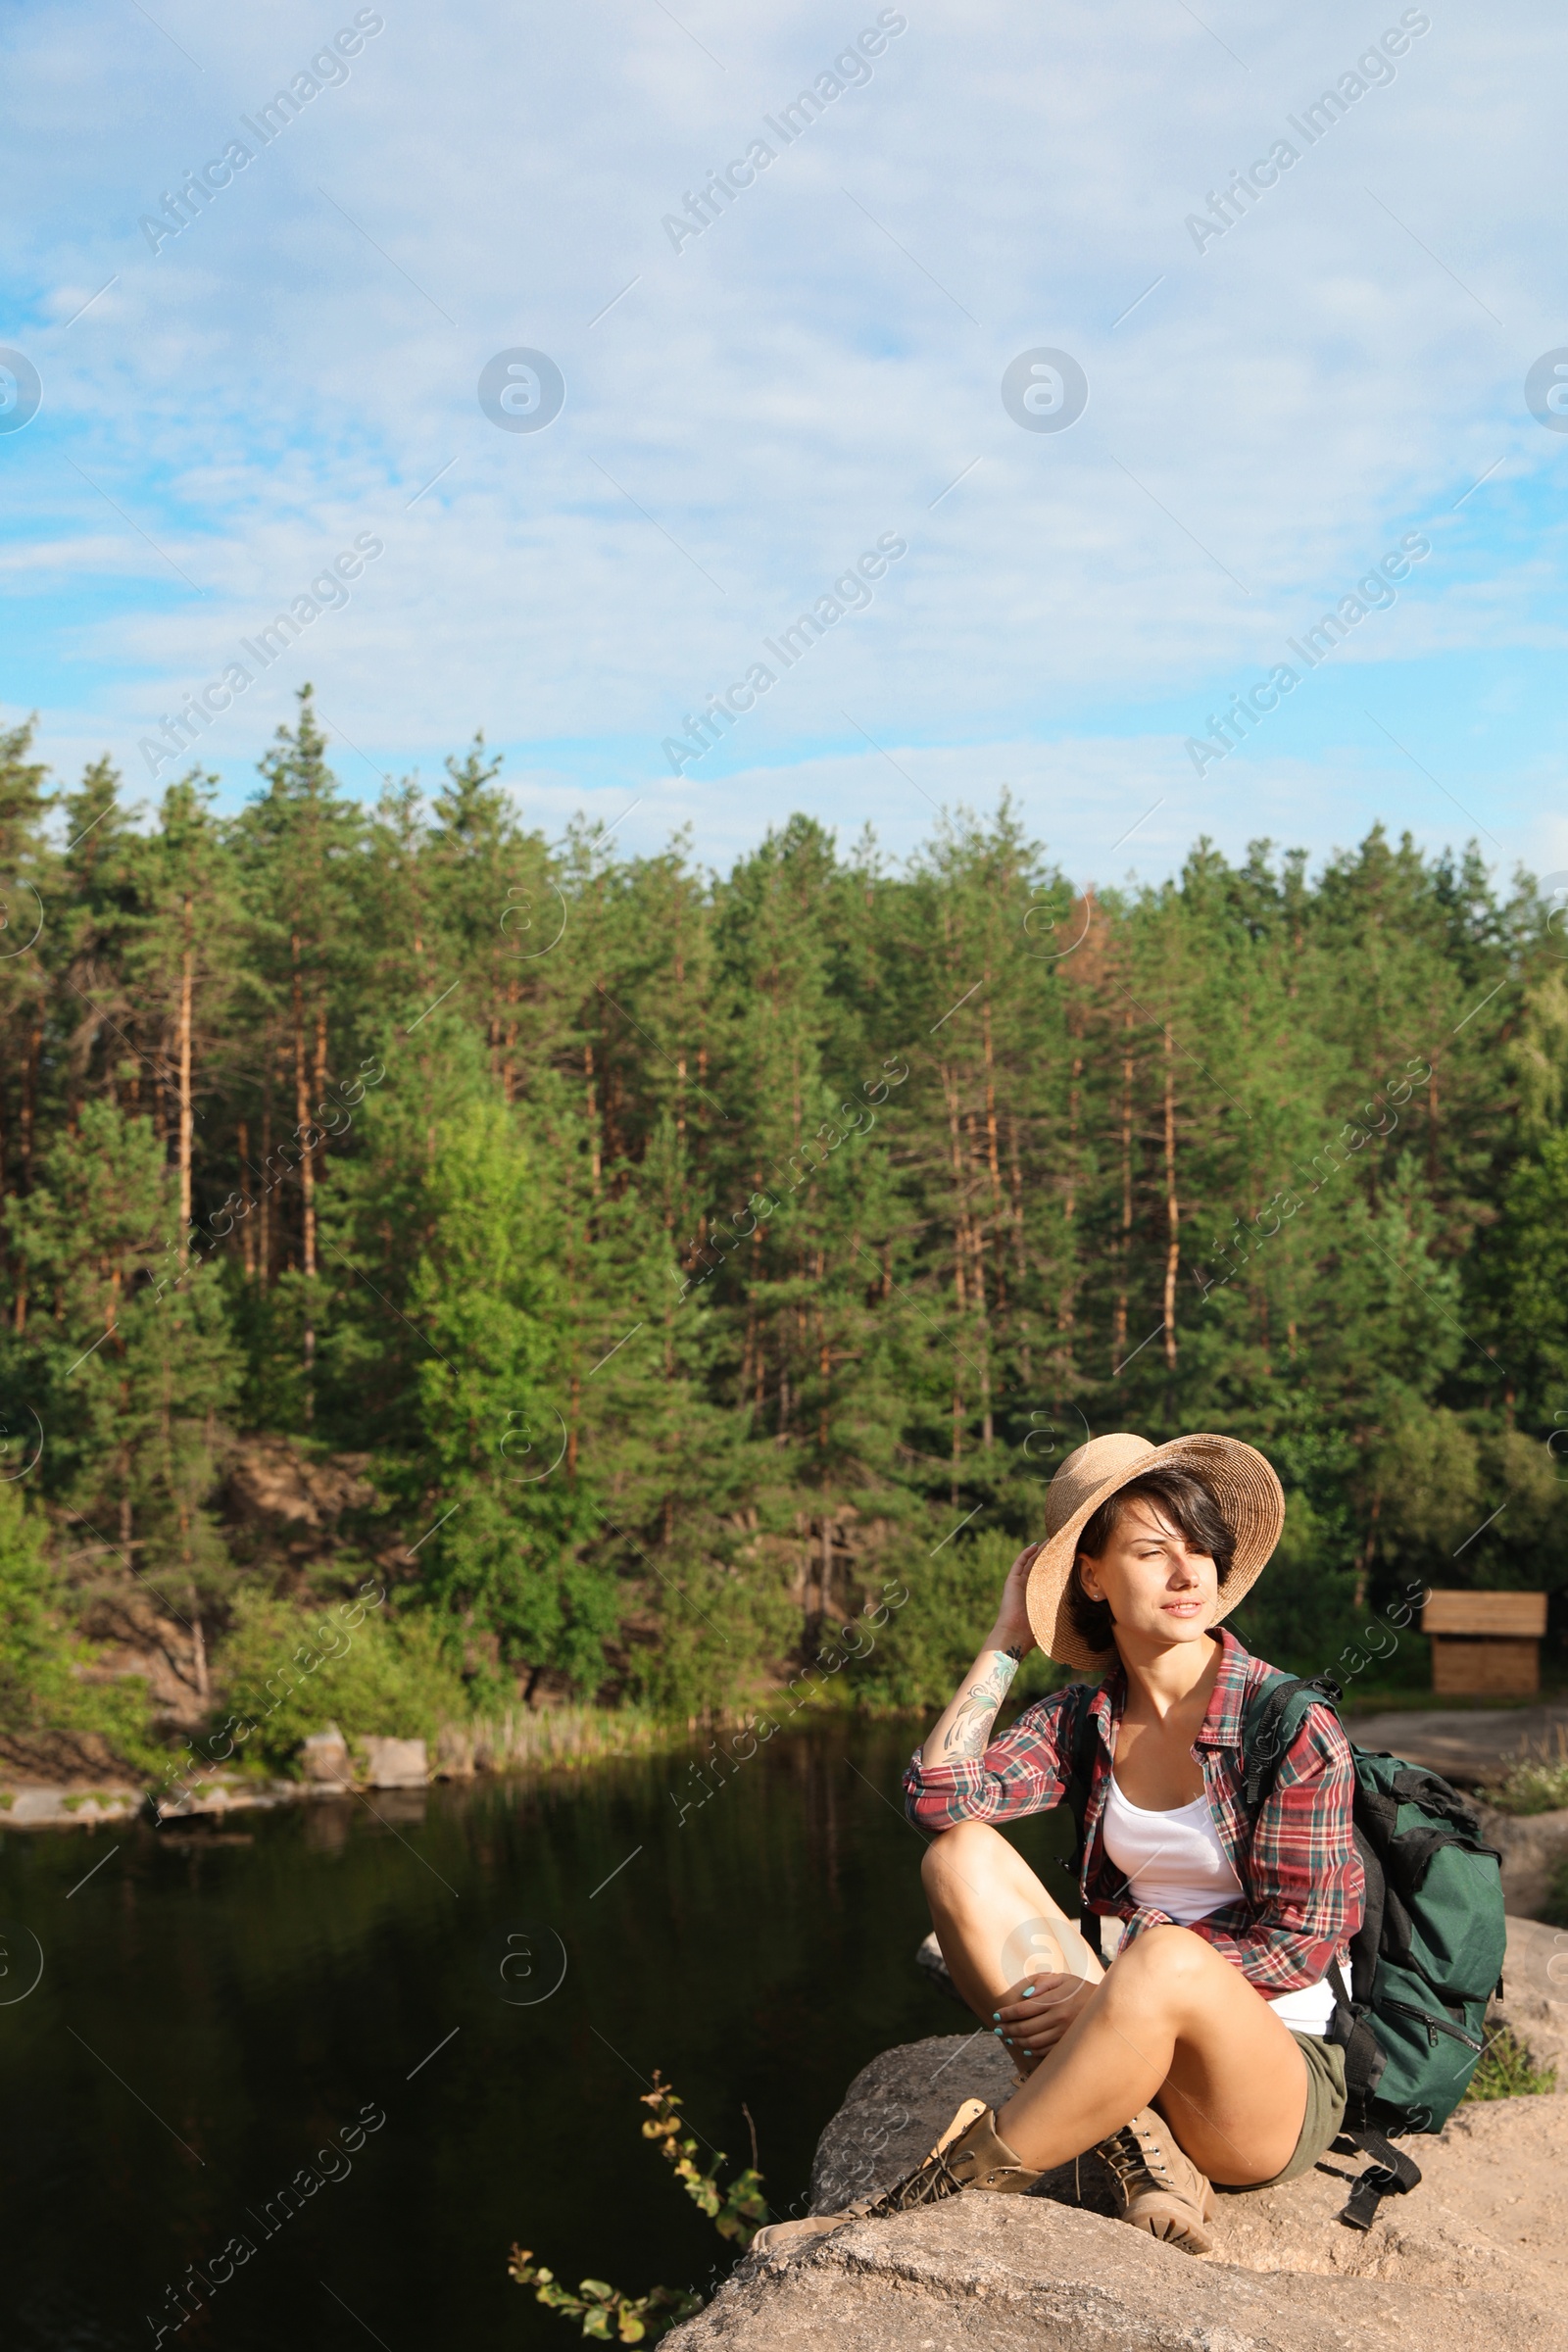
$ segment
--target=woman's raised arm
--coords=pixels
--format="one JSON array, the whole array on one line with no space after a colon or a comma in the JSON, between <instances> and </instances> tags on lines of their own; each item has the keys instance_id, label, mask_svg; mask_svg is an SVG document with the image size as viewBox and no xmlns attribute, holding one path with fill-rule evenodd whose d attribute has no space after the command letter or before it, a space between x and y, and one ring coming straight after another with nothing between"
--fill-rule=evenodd
<instances>
[{"instance_id":1,"label":"woman's raised arm","mask_svg":"<svg viewBox=\"0 0 1568 2352\"><path fill-rule=\"evenodd\" d=\"M1027 1576L1039 1545L1031 1545L1018 1555L1008 1573L993 1628L956 1694L918 1752L927 1768L980 1758L989 1743L995 1717L1024 1657L1035 1644L1025 1606Z\"/></svg>"}]
</instances>

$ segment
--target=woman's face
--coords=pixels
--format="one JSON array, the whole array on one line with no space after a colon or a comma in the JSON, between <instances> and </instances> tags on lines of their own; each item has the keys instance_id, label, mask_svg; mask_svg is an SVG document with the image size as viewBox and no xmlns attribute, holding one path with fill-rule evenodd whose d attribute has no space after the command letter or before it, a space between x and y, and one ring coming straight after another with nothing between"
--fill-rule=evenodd
<instances>
[{"instance_id":1,"label":"woman's face","mask_svg":"<svg viewBox=\"0 0 1568 2352\"><path fill-rule=\"evenodd\" d=\"M1140 1649L1159 1648L1201 1639L1215 1619L1218 1605L1218 1576L1212 1557L1190 1548L1184 1536L1150 1499L1135 1496L1128 1504L1100 1560L1081 1553L1077 1570L1088 1597L1109 1603L1119 1641L1132 1640Z\"/></svg>"}]
</instances>

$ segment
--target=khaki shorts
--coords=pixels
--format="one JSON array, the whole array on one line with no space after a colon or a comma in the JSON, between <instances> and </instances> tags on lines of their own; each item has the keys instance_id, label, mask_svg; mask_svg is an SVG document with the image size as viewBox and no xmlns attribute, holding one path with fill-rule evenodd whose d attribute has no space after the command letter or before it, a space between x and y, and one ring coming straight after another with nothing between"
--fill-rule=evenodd
<instances>
[{"instance_id":1,"label":"khaki shorts","mask_svg":"<svg viewBox=\"0 0 1568 2352\"><path fill-rule=\"evenodd\" d=\"M1347 2104L1345 2049L1321 2036L1293 2031L1293 2036L1305 2059L1308 2077L1306 2105L1298 2143L1286 2167L1269 2180L1250 2185L1258 2187L1273 2186L1297 2178L1314 2166L1342 2130Z\"/></svg>"}]
</instances>

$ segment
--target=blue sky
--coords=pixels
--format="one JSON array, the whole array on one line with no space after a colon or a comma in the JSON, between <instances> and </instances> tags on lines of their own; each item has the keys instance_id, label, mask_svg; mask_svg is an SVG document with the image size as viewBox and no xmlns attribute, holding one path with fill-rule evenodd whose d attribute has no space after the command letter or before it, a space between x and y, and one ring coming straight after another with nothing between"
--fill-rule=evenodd
<instances>
[{"instance_id":1,"label":"blue sky","mask_svg":"<svg viewBox=\"0 0 1568 2352\"><path fill-rule=\"evenodd\" d=\"M1526 375L1568 338L1561 234L1560 20L1546 9L1184 7L1183 0L753 7L734 0L591 0L568 11L359 9L323 0L223 18L187 0L14 6L3 30L9 180L0 337L42 380L38 414L0 437L3 715L38 710L41 748L65 780L107 750L138 799L157 789L142 743L233 662L253 674L200 740L229 807L255 787L255 760L310 676L349 790L440 762L482 727L527 817L554 837L583 808L648 853L687 824L699 858L720 867L799 808L905 856L948 804L991 807L1003 783L1075 880L1168 873L1200 831L1238 857L1257 834L1325 855L1382 820L1433 847L1474 836L1496 867L1568 868L1563 663L1567 437L1530 413ZM564 406L542 431L500 430L477 397L485 364L517 348L546 353L564 378ZM1088 407L1064 431L1023 430L1002 400L1008 365L1037 349L1067 352L1088 379ZM1406 538L1430 550L1310 673L1286 649ZM762 650L884 538L906 549L788 670ZM1200 776L1186 742L1283 662L1300 684ZM662 743L760 661L776 682L676 775ZM240 650L298 597L325 606L269 667ZM753 154L701 234L667 226L714 171ZM174 233L140 225L209 163L209 201ZM340 590L309 592L360 540L380 548ZM265 147L244 119L293 88ZM821 111L788 139L780 114L805 89ZM1271 154L1246 201L1210 202Z\"/></svg>"}]
</instances>

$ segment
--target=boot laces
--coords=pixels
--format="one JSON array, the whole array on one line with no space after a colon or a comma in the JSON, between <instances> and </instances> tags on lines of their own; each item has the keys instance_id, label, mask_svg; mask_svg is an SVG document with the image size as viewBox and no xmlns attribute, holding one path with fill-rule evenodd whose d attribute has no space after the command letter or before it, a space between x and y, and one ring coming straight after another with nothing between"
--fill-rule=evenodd
<instances>
[{"instance_id":1,"label":"boot laces","mask_svg":"<svg viewBox=\"0 0 1568 2352\"><path fill-rule=\"evenodd\" d=\"M935 2151L911 2175L885 2193L870 2208L871 2215L884 2216L956 2194L966 2183L955 2175L945 2151Z\"/></svg>"},{"instance_id":2,"label":"boot laces","mask_svg":"<svg viewBox=\"0 0 1568 2352\"><path fill-rule=\"evenodd\" d=\"M1147 2131L1130 2122L1101 2144L1100 2150L1125 2190L1130 2194L1150 2187L1174 2191L1177 2186L1152 2137Z\"/></svg>"}]
</instances>

